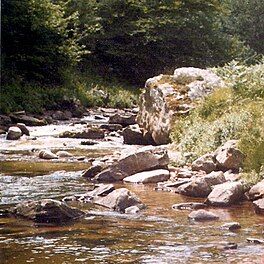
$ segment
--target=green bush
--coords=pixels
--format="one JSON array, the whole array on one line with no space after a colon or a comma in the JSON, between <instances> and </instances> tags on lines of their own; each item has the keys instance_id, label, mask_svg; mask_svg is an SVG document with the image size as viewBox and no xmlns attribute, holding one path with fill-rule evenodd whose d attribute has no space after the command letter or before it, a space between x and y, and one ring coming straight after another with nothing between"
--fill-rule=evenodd
<instances>
[{"instance_id":1,"label":"green bush","mask_svg":"<svg viewBox=\"0 0 264 264\"><path fill-rule=\"evenodd\" d=\"M213 151L228 140L233 139L239 140L239 147L246 157L244 164L244 171L249 172L253 170L258 174L261 168L264 164L264 102L263 91L264 93L263 63L251 66L239 65L235 61L224 67L212 69L226 81L226 87L217 90L200 102L197 107L189 116L176 120L171 137L173 141L177 144L180 151L191 153L189 161L191 161L203 154Z\"/></svg>"}]
</instances>

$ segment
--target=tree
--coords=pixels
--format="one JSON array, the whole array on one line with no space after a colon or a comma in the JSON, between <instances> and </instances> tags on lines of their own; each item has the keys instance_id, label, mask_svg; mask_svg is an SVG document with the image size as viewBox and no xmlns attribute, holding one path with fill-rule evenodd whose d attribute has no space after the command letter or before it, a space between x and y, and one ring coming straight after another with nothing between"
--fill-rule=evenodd
<instances>
[{"instance_id":1,"label":"tree","mask_svg":"<svg viewBox=\"0 0 264 264\"><path fill-rule=\"evenodd\" d=\"M67 14L68 4L63 1L41 0L2 0L1 4L2 10L2 83L9 82L11 77L21 79L24 81L38 81L46 84L56 84L62 82L62 69L77 62L80 58L83 52L83 47L79 43L81 36L78 30L78 13Z\"/></svg>"},{"instance_id":2,"label":"tree","mask_svg":"<svg viewBox=\"0 0 264 264\"><path fill-rule=\"evenodd\" d=\"M219 29L218 18L222 11L220 1L214 0L205 1L199 0L167 0L161 1L155 0L151 1L147 0L103 0L79 1L75 0L74 4L80 13L81 20L83 27L87 26L90 30L85 42L91 52L89 59L92 61L96 60L99 65L104 65L109 69L108 73L114 73L133 82L137 82L142 81L169 68L173 68L183 66L209 66L226 61L228 50L228 42Z\"/></svg>"}]
</instances>

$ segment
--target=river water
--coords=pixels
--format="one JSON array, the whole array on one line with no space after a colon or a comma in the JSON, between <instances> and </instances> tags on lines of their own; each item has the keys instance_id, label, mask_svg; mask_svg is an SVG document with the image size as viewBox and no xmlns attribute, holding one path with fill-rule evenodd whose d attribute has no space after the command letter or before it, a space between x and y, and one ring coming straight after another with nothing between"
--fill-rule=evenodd
<instances>
[{"instance_id":1,"label":"river water","mask_svg":"<svg viewBox=\"0 0 264 264\"><path fill-rule=\"evenodd\" d=\"M14 218L0 217L0 263L18 264L27 263L133 263L252 263L264 264L264 246L246 242L248 237L263 239L264 235L264 218L255 214L250 203L246 202L242 204L225 209L209 209L221 216L219 221L197 223L188 220L189 211L178 211L171 209L172 205L179 202L202 201L198 199L188 198L174 193L154 191L154 185L138 185L117 183L115 187L125 187L138 195L148 208L138 215L132 216L112 212L94 205L76 203L72 205L88 211L89 213L86 218L73 224L58 227L50 226L34 226L32 222ZM87 192L91 184L81 177L81 171L90 165L86 162L39 162L31 152L25 151L27 145L21 143L20 147L10 146L5 145L1 151L0 160L0 210L7 208L21 201L32 199L51 198L57 199L74 194ZM233 221L238 221L243 228L235 232L221 229L221 225ZM102 156L110 150L106 148L96 150L93 146L90 150L81 149L81 154L87 153L91 156ZM230 250L223 249L223 242L237 243L238 248ZM69 141L69 145L74 143Z\"/></svg>"}]
</instances>

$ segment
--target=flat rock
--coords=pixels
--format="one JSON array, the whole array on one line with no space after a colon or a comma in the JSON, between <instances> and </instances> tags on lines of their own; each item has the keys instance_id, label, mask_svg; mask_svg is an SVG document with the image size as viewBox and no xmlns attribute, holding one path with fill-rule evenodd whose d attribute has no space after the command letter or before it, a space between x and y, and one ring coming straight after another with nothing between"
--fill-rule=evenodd
<instances>
[{"instance_id":1,"label":"flat rock","mask_svg":"<svg viewBox=\"0 0 264 264\"><path fill-rule=\"evenodd\" d=\"M200 210L194 211L189 214L188 218L189 218L196 221L204 221L217 220L220 218L217 215L211 212L201 209Z\"/></svg>"},{"instance_id":2,"label":"flat rock","mask_svg":"<svg viewBox=\"0 0 264 264\"><path fill-rule=\"evenodd\" d=\"M169 161L167 152L164 148L156 147L143 147L134 152L121 157L118 161L115 162L106 169L100 173L96 175L95 180L103 182L111 182L115 181L122 180L127 177L140 172L149 170L160 169L166 169L168 165Z\"/></svg>"},{"instance_id":3,"label":"flat rock","mask_svg":"<svg viewBox=\"0 0 264 264\"><path fill-rule=\"evenodd\" d=\"M250 200L254 200L262 198L264 198L264 178L263 180L259 182L255 185L249 190L248 194L247 194Z\"/></svg>"},{"instance_id":4,"label":"flat rock","mask_svg":"<svg viewBox=\"0 0 264 264\"><path fill-rule=\"evenodd\" d=\"M71 138L88 139L103 139L105 136L105 134L103 130L96 127L92 127L79 131L66 131L60 134L59 137L62 138Z\"/></svg>"},{"instance_id":5,"label":"flat rock","mask_svg":"<svg viewBox=\"0 0 264 264\"><path fill-rule=\"evenodd\" d=\"M121 188L113 191L106 196L99 198L95 199L95 203L97 204L108 208L119 212L124 213L126 209L132 206L136 206L141 209L145 208L143 204L140 200L136 195L125 188Z\"/></svg>"},{"instance_id":6,"label":"flat rock","mask_svg":"<svg viewBox=\"0 0 264 264\"><path fill-rule=\"evenodd\" d=\"M62 202L50 199L44 199L39 201L31 201L23 202L14 207L10 212L16 216L26 218L32 220L36 223L45 223L60 224L77 219L84 216L84 212L78 209L70 207L66 204Z\"/></svg>"},{"instance_id":7,"label":"flat rock","mask_svg":"<svg viewBox=\"0 0 264 264\"><path fill-rule=\"evenodd\" d=\"M127 177L123 179L124 182L139 183L153 183L162 182L168 180L170 176L169 170L159 169L158 170L146 171L135 174Z\"/></svg>"},{"instance_id":8,"label":"flat rock","mask_svg":"<svg viewBox=\"0 0 264 264\"><path fill-rule=\"evenodd\" d=\"M21 135L22 137L22 132L20 128L16 127L10 127L8 130L6 138L8 140L16 140L20 139Z\"/></svg>"},{"instance_id":9,"label":"flat rock","mask_svg":"<svg viewBox=\"0 0 264 264\"><path fill-rule=\"evenodd\" d=\"M206 202L207 203L214 206L228 206L234 204L235 204L241 201L244 193L244 189L242 184L239 182L224 182L226 183L219 184L215 186L214 187L212 191L209 195Z\"/></svg>"},{"instance_id":10,"label":"flat rock","mask_svg":"<svg viewBox=\"0 0 264 264\"><path fill-rule=\"evenodd\" d=\"M261 214L263 214L264 216L264 198L260 199L259 199L253 202L254 208L256 213Z\"/></svg>"},{"instance_id":11,"label":"flat rock","mask_svg":"<svg viewBox=\"0 0 264 264\"><path fill-rule=\"evenodd\" d=\"M38 119L31 116L23 115L25 114L19 115L17 115L11 114L10 117L12 121L12 122L17 123L23 123L27 126L42 126L46 125L46 122L43 120Z\"/></svg>"}]
</instances>

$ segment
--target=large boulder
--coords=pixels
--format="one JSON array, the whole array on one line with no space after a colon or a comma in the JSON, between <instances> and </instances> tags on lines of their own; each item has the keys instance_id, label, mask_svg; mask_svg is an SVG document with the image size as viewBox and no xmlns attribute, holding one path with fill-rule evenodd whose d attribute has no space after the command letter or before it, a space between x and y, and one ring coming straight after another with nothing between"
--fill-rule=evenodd
<instances>
[{"instance_id":1,"label":"large boulder","mask_svg":"<svg viewBox=\"0 0 264 264\"><path fill-rule=\"evenodd\" d=\"M259 182L255 185L249 190L248 194L247 194L250 200L254 200L262 198L264 198L264 180L263 180Z\"/></svg>"},{"instance_id":2,"label":"large boulder","mask_svg":"<svg viewBox=\"0 0 264 264\"><path fill-rule=\"evenodd\" d=\"M70 207L62 202L50 199L45 199L38 201L29 201L23 202L19 204L12 209L11 208L11 213L18 217L22 217L27 219L32 220L37 223L46 223L61 224L84 216L84 212L80 210Z\"/></svg>"},{"instance_id":3,"label":"large boulder","mask_svg":"<svg viewBox=\"0 0 264 264\"><path fill-rule=\"evenodd\" d=\"M191 181L181 185L177 188L177 192L184 195L194 197L206 197L209 195L213 188L213 186L222 183L226 182L223 172L211 172L211 173L205 176L199 177L194 177Z\"/></svg>"},{"instance_id":4,"label":"large boulder","mask_svg":"<svg viewBox=\"0 0 264 264\"><path fill-rule=\"evenodd\" d=\"M244 154L239 150L237 146L238 142L237 140L229 140L222 146L217 149L214 154L214 159L215 157L217 167L222 170L226 171L227 170L231 170L238 171L240 167L241 167L244 159Z\"/></svg>"},{"instance_id":5,"label":"large boulder","mask_svg":"<svg viewBox=\"0 0 264 264\"><path fill-rule=\"evenodd\" d=\"M137 183L154 183L166 181L170 178L170 173L168 170L162 169L157 169L159 170L146 171L135 174L127 177L123 179L124 182Z\"/></svg>"},{"instance_id":6,"label":"large boulder","mask_svg":"<svg viewBox=\"0 0 264 264\"><path fill-rule=\"evenodd\" d=\"M139 107L139 112L137 116L137 122L141 128L143 128L145 133L149 132L154 140L156 144L167 144L170 140L169 136L170 134L172 125L177 117L178 116L187 114L194 106L193 101L199 98L201 98L208 94L217 88L223 87L223 82L217 75L208 70L199 69L190 67L191 68L180 68L175 70L174 75L160 75L147 80L145 85L145 89L140 98Z\"/></svg>"},{"instance_id":7,"label":"large boulder","mask_svg":"<svg viewBox=\"0 0 264 264\"><path fill-rule=\"evenodd\" d=\"M20 115L11 114L10 117L12 121L12 122L17 123L22 123L28 126L41 126L46 125L46 122L43 120L35 118L31 116L28 116L24 114Z\"/></svg>"},{"instance_id":8,"label":"large boulder","mask_svg":"<svg viewBox=\"0 0 264 264\"><path fill-rule=\"evenodd\" d=\"M215 186L214 187L212 191L207 198L206 203L215 206L228 206L234 204L235 204L241 201L243 197L244 191L243 185L239 182L224 182L226 183L219 184Z\"/></svg>"},{"instance_id":9,"label":"large boulder","mask_svg":"<svg viewBox=\"0 0 264 264\"><path fill-rule=\"evenodd\" d=\"M256 213L261 214L263 214L264 216L264 198L260 199L259 199L253 202L254 208Z\"/></svg>"},{"instance_id":10,"label":"large boulder","mask_svg":"<svg viewBox=\"0 0 264 264\"><path fill-rule=\"evenodd\" d=\"M103 197L99 197L93 201L97 204L119 212L123 213L127 210L126 209L132 206L136 206L140 209L142 209L145 207L144 205L136 195L125 188L121 188L113 191L107 195Z\"/></svg>"},{"instance_id":11,"label":"large boulder","mask_svg":"<svg viewBox=\"0 0 264 264\"><path fill-rule=\"evenodd\" d=\"M135 152L122 156L119 160L115 162L106 169L101 172L94 177L94 179L100 182L111 182L115 181L122 180L126 177L144 171L158 169L167 168L169 161L168 155L166 150L162 148L156 147L151 147L143 147Z\"/></svg>"},{"instance_id":12,"label":"large boulder","mask_svg":"<svg viewBox=\"0 0 264 264\"><path fill-rule=\"evenodd\" d=\"M8 140L17 140L22 136L22 132L20 128L16 127L10 127L8 130L6 138Z\"/></svg>"}]
</instances>

